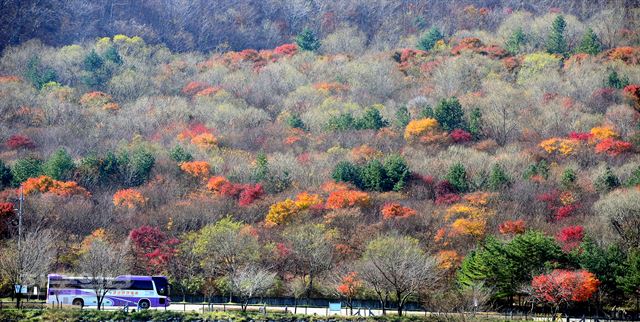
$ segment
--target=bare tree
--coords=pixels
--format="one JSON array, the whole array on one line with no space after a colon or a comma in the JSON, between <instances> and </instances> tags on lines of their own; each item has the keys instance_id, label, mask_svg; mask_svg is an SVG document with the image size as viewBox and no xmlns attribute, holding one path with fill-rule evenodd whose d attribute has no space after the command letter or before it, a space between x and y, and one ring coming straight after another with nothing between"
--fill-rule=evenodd
<instances>
[{"instance_id":1,"label":"bare tree","mask_svg":"<svg viewBox=\"0 0 640 322\"><path fill-rule=\"evenodd\" d=\"M333 260L333 247L330 240L326 237L326 231L323 225L314 225L310 224L293 228L284 234L291 251L291 265L296 274L306 279L308 282L306 289L306 296L309 298L314 287L313 284L315 277L331 268Z\"/></svg>"},{"instance_id":2,"label":"bare tree","mask_svg":"<svg viewBox=\"0 0 640 322\"><path fill-rule=\"evenodd\" d=\"M240 298L242 301L241 307L243 312L246 311L247 306L250 299L256 297L265 295L275 282L275 278L276 274L265 269L253 265L249 265L235 271L231 278L231 282L233 290Z\"/></svg>"},{"instance_id":3,"label":"bare tree","mask_svg":"<svg viewBox=\"0 0 640 322\"><path fill-rule=\"evenodd\" d=\"M42 281L48 272L55 258L56 253L55 244L55 234L50 230L37 230L25 233L20 242L11 242L0 254L0 273L5 280L9 282L12 286L17 285L23 286L36 284L38 281ZM20 308L20 292L16 292L15 287L14 288L16 299L16 306Z\"/></svg>"},{"instance_id":4,"label":"bare tree","mask_svg":"<svg viewBox=\"0 0 640 322\"><path fill-rule=\"evenodd\" d=\"M360 268L360 277L373 287L382 303L390 295L398 305L398 315L401 316L405 305L410 297L415 295L425 283L432 282L437 278L436 260L432 257L426 255L419 246L418 240L410 237L387 236L377 238L369 243L365 251Z\"/></svg>"},{"instance_id":5,"label":"bare tree","mask_svg":"<svg viewBox=\"0 0 640 322\"><path fill-rule=\"evenodd\" d=\"M129 242L128 240L122 244L112 245L101 239L96 239L90 244L89 249L80 257L79 269L82 273L85 279L84 283L88 284L93 290L96 296L97 302L97 310L101 309L104 298L109 291L117 288L122 285L123 281L112 278L127 273L129 265L128 256Z\"/></svg>"}]
</instances>

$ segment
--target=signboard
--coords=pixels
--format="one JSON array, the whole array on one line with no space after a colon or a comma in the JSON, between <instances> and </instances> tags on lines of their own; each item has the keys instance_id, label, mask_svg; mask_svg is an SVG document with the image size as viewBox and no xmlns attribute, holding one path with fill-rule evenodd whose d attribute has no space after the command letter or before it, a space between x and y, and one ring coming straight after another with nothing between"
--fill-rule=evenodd
<instances>
[{"instance_id":1,"label":"signboard","mask_svg":"<svg viewBox=\"0 0 640 322\"><path fill-rule=\"evenodd\" d=\"M335 312L340 313L341 309L341 304L340 302L338 303L329 303L329 311L331 312Z\"/></svg>"},{"instance_id":2,"label":"signboard","mask_svg":"<svg viewBox=\"0 0 640 322\"><path fill-rule=\"evenodd\" d=\"M23 294L27 294L27 286L20 285L16 284L15 287L15 292L18 293Z\"/></svg>"}]
</instances>

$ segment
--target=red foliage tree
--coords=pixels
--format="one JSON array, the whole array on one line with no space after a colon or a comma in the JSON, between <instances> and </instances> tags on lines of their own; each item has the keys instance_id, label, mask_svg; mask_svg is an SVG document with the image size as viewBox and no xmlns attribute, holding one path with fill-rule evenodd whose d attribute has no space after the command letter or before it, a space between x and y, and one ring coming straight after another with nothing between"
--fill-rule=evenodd
<instances>
[{"instance_id":1,"label":"red foliage tree","mask_svg":"<svg viewBox=\"0 0 640 322\"><path fill-rule=\"evenodd\" d=\"M564 228L556 235L556 239L562 246L563 250L568 252L578 247L582 241L584 237L584 228L581 226L569 226Z\"/></svg>"},{"instance_id":2,"label":"red foliage tree","mask_svg":"<svg viewBox=\"0 0 640 322\"><path fill-rule=\"evenodd\" d=\"M295 55L298 51L298 48L296 44L284 44L282 45L277 47L273 50L274 54L285 56L291 56Z\"/></svg>"},{"instance_id":3,"label":"red foliage tree","mask_svg":"<svg viewBox=\"0 0 640 322\"><path fill-rule=\"evenodd\" d=\"M172 257L175 253L175 246L179 241L174 238L170 238L158 228L149 226L142 226L132 230L129 235L133 243L134 252L137 258L142 260L147 274L157 274L163 271L164 266Z\"/></svg>"},{"instance_id":4,"label":"red foliage tree","mask_svg":"<svg viewBox=\"0 0 640 322\"><path fill-rule=\"evenodd\" d=\"M590 299L596 292L600 283L593 273L583 270L576 271L560 270L554 270L549 274L543 274L534 277L531 284L532 288L532 296L540 302L549 304L555 309L564 304L568 304L572 302L584 302Z\"/></svg>"},{"instance_id":5,"label":"red foliage tree","mask_svg":"<svg viewBox=\"0 0 640 322\"><path fill-rule=\"evenodd\" d=\"M6 140L5 144L8 148L13 150L20 149L31 149L35 148L35 144L34 143L29 137L22 135L12 135Z\"/></svg>"},{"instance_id":6,"label":"red foliage tree","mask_svg":"<svg viewBox=\"0 0 640 322\"><path fill-rule=\"evenodd\" d=\"M238 204L241 206L247 206L253 203L257 199L264 195L264 190L261 184L249 185L245 185L239 195Z\"/></svg>"},{"instance_id":7,"label":"red foliage tree","mask_svg":"<svg viewBox=\"0 0 640 322\"><path fill-rule=\"evenodd\" d=\"M610 156L616 156L628 151L629 151L634 147L631 143L624 141L619 140L612 138L608 138L603 140L602 140L596 144L595 149L595 153L605 153Z\"/></svg>"},{"instance_id":8,"label":"red foliage tree","mask_svg":"<svg viewBox=\"0 0 640 322\"><path fill-rule=\"evenodd\" d=\"M452 139L455 143L461 143L468 142L472 140L472 135L468 132L464 130L460 129L455 129L449 134Z\"/></svg>"}]
</instances>

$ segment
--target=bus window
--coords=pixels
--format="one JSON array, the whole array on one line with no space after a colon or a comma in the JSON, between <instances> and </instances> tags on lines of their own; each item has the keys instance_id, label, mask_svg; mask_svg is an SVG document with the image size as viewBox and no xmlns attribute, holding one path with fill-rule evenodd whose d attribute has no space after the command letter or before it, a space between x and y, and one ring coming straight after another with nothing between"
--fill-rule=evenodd
<instances>
[{"instance_id":1,"label":"bus window","mask_svg":"<svg viewBox=\"0 0 640 322\"><path fill-rule=\"evenodd\" d=\"M168 296L169 292L168 287L168 282L166 278L167 277L152 277L153 281L155 284L156 290L158 295L164 296Z\"/></svg>"}]
</instances>

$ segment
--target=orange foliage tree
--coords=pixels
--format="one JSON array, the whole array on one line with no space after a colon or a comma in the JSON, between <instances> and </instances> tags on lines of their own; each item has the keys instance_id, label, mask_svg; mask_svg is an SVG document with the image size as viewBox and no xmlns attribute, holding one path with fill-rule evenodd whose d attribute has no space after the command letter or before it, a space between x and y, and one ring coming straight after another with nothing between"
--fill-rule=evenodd
<instances>
[{"instance_id":1,"label":"orange foliage tree","mask_svg":"<svg viewBox=\"0 0 640 322\"><path fill-rule=\"evenodd\" d=\"M205 161L193 161L189 162L184 162L180 164L180 169L185 172L195 177L200 178L204 178L209 176L210 170L210 165Z\"/></svg>"},{"instance_id":2,"label":"orange foliage tree","mask_svg":"<svg viewBox=\"0 0 640 322\"><path fill-rule=\"evenodd\" d=\"M353 313L353 299L361 293L363 289L363 282L359 278L357 272L350 272L341 278L340 284L336 288L337 292L343 297L345 298L347 307L349 307L351 316Z\"/></svg>"},{"instance_id":3,"label":"orange foliage tree","mask_svg":"<svg viewBox=\"0 0 640 322\"><path fill-rule=\"evenodd\" d=\"M430 118L425 118L423 119L413 120L408 123L405 129L404 136L405 140L410 141L414 141L420 138L422 142L423 140L421 138L426 136L429 137L433 136L439 133L439 125L436 119Z\"/></svg>"},{"instance_id":4,"label":"orange foliage tree","mask_svg":"<svg viewBox=\"0 0 640 322\"><path fill-rule=\"evenodd\" d=\"M401 218L405 218L417 215L416 214L416 211L410 208L402 206L401 204L395 202L391 202L383 205L382 210L383 219Z\"/></svg>"},{"instance_id":5,"label":"orange foliage tree","mask_svg":"<svg viewBox=\"0 0 640 322\"><path fill-rule=\"evenodd\" d=\"M508 220L506 221L505 221L499 225L499 232L506 235L509 234L514 235L521 234L525 232L526 228L524 220Z\"/></svg>"},{"instance_id":6,"label":"orange foliage tree","mask_svg":"<svg viewBox=\"0 0 640 322\"><path fill-rule=\"evenodd\" d=\"M360 191L356 190L339 190L331 193L327 199L326 204L326 208L331 209L337 209L353 207L362 207L367 206L370 202L370 196L365 192Z\"/></svg>"},{"instance_id":7,"label":"orange foliage tree","mask_svg":"<svg viewBox=\"0 0 640 322\"><path fill-rule=\"evenodd\" d=\"M22 184L25 196L37 192L44 193L50 193L66 197L74 195L79 195L89 197L90 193L85 189L73 181L59 181L47 176L42 176L28 179Z\"/></svg>"},{"instance_id":8,"label":"orange foliage tree","mask_svg":"<svg viewBox=\"0 0 640 322\"><path fill-rule=\"evenodd\" d=\"M128 188L130 189L123 189L119 190L114 194L113 198L113 202L115 206L121 207L125 207L130 209L138 207L143 205L146 201L141 192L135 189Z\"/></svg>"}]
</instances>

